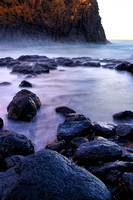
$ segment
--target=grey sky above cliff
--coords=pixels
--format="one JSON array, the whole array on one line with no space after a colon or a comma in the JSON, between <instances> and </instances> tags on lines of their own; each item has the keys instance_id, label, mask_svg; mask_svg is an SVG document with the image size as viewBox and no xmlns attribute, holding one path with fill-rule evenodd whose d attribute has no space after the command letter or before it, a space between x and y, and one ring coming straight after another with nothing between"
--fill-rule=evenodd
<instances>
[{"instance_id":1,"label":"grey sky above cliff","mask_svg":"<svg viewBox=\"0 0 133 200\"><path fill-rule=\"evenodd\" d=\"M132 23L133 17L133 0L98 0L100 15L102 19L103 28L104 27L107 38L108 39L124 39L133 40L133 27Z\"/></svg>"}]
</instances>

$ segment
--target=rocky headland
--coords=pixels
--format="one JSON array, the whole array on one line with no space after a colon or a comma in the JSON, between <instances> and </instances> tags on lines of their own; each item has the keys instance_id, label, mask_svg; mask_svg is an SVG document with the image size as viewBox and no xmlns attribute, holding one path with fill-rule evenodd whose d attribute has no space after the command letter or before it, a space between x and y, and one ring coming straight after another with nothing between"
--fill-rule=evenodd
<instances>
[{"instance_id":1,"label":"rocky headland","mask_svg":"<svg viewBox=\"0 0 133 200\"><path fill-rule=\"evenodd\" d=\"M4 40L8 39L12 41L18 39L18 40L22 39L31 38L48 40L49 39L53 41L74 42L104 43L107 43L105 33L101 23L101 19L99 15L99 11L98 4L96 0L57 0L25 0L27 1L19 0L5 0L0 2L0 40Z\"/></svg>"}]
</instances>

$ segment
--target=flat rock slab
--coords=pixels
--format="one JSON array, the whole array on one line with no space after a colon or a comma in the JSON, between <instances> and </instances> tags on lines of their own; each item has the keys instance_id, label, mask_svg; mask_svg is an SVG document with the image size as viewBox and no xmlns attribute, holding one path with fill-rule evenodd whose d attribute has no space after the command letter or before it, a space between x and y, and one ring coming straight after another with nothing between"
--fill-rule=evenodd
<instances>
[{"instance_id":1,"label":"flat rock slab","mask_svg":"<svg viewBox=\"0 0 133 200\"><path fill-rule=\"evenodd\" d=\"M122 149L117 144L106 139L101 137L99 137L93 141L86 143L80 145L76 151L74 156L74 160L78 162L79 164L87 166L92 165L94 163L101 162L114 161L118 159L122 154Z\"/></svg>"},{"instance_id":2,"label":"flat rock slab","mask_svg":"<svg viewBox=\"0 0 133 200\"><path fill-rule=\"evenodd\" d=\"M57 138L60 140L64 139L66 140L70 140L76 137L80 137L84 136L89 135L92 128L92 123L88 120L84 120L82 121L74 121L66 122L62 124L61 123L58 127L57 134Z\"/></svg>"},{"instance_id":3,"label":"flat rock slab","mask_svg":"<svg viewBox=\"0 0 133 200\"><path fill-rule=\"evenodd\" d=\"M37 200L69 200L67 199L76 200L107 200L111 199L109 190L106 187L99 179L86 170L81 168L73 163L63 156L54 151L48 150L44 150L36 154L28 156L24 158L13 168L11 168L4 173L0 173L0 199L9 200L7 199L14 200L20 200L24 199Z\"/></svg>"}]
</instances>

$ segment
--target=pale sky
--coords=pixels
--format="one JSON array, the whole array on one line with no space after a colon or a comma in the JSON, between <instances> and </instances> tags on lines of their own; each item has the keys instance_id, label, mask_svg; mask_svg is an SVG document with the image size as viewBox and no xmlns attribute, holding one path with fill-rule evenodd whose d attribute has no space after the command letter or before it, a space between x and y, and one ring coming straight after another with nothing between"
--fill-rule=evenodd
<instances>
[{"instance_id":1,"label":"pale sky","mask_svg":"<svg viewBox=\"0 0 133 200\"><path fill-rule=\"evenodd\" d=\"M102 24L104 28L106 35L107 39L122 39L133 40L133 0L97 0L99 5L99 9L100 15L102 19Z\"/></svg>"}]
</instances>

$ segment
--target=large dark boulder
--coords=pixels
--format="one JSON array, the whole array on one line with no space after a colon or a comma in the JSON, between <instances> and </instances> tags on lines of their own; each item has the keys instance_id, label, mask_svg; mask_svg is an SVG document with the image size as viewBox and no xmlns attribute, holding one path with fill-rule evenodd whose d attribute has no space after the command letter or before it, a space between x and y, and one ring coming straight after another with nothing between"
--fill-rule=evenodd
<instances>
[{"instance_id":1,"label":"large dark boulder","mask_svg":"<svg viewBox=\"0 0 133 200\"><path fill-rule=\"evenodd\" d=\"M37 110L38 109L40 108L41 104L39 97L35 96L37 95L27 90L22 90L16 94L13 98L13 99L10 103L7 108L8 114L8 118L10 119L26 121L30 121L36 116Z\"/></svg>"},{"instance_id":2,"label":"large dark boulder","mask_svg":"<svg viewBox=\"0 0 133 200\"><path fill-rule=\"evenodd\" d=\"M77 137L80 137L93 134L91 132L93 127L91 121L87 120L82 120L84 121L74 121L66 122L62 124L59 125L57 131L57 138L60 140L64 139L66 140L70 140Z\"/></svg>"},{"instance_id":3,"label":"large dark boulder","mask_svg":"<svg viewBox=\"0 0 133 200\"><path fill-rule=\"evenodd\" d=\"M9 131L5 130L1 130L3 131L0 131L0 160L2 160L7 157L14 155L22 155L24 156L34 153L34 147L32 143L26 136Z\"/></svg>"},{"instance_id":4,"label":"large dark boulder","mask_svg":"<svg viewBox=\"0 0 133 200\"><path fill-rule=\"evenodd\" d=\"M51 39L55 41L59 41L72 42L76 41L99 43L105 43L107 42L103 27L102 28L101 19L99 15L99 11L98 4L96 0L88 0L84 1L78 0L73 1L67 0L55 1L57 0L40 0L42 1L34 0L35 1L27 0L25 1L21 0L9 1L5 0L0 2L0 10L3 10L0 13L0 31L1 29L0 38L1 40L6 39L15 40L19 40L23 38Z\"/></svg>"},{"instance_id":5,"label":"large dark boulder","mask_svg":"<svg viewBox=\"0 0 133 200\"><path fill-rule=\"evenodd\" d=\"M74 156L74 160L78 162L80 165L84 165L87 166L92 165L94 163L101 162L114 161L120 158L122 154L122 152L121 147L120 147L115 143L101 137L99 137L93 141L86 143L81 144L76 151Z\"/></svg>"},{"instance_id":6,"label":"large dark boulder","mask_svg":"<svg viewBox=\"0 0 133 200\"><path fill-rule=\"evenodd\" d=\"M48 150L44 150L36 154L28 156L24 158L13 168L11 168L4 173L0 173L0 199L9 200L7 199L14 200L22 200L26 199L35 200L69 200L67 199L76 200L110 200L110 193L104 184L97 178L89 172L81 168L70 161L66 158L54 151Z\"/></svg>"}]
</instances>

